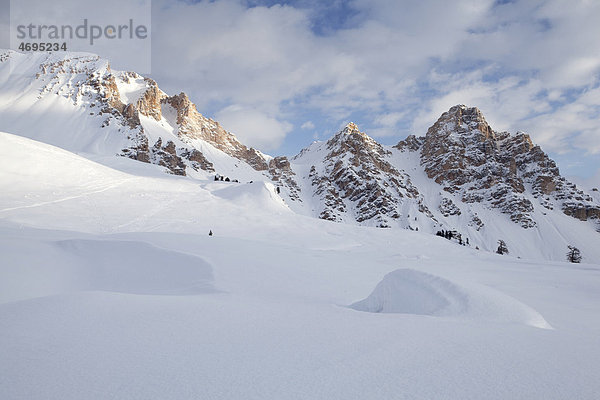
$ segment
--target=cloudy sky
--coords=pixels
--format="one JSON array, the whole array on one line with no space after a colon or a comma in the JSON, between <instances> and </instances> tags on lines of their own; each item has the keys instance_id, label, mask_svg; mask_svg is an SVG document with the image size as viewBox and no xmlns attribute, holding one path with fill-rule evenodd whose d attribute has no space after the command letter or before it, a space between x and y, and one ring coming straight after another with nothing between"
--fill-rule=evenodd
<instances>
[{"instance_id":1,"label":"cloudy sky","mask_svg":"<svg viewBox=\"0 0 600 400\"><path fill-rule=\"evenodd\" d=\"M564 174L600 180L600 0L452 0L348 0L318 1L225 0L205 1L152 0L152 76L169 95L185 90L197 105L200 112L219 121L245 143L271 154L293 155L312 141L326 139L349 121L355 121L361 129L384 144L393 144L411 134L423 135L441 114L454 104L464 104L479 107L495 130L525 131L558 161Z\"/></svg>"}]
</instances>

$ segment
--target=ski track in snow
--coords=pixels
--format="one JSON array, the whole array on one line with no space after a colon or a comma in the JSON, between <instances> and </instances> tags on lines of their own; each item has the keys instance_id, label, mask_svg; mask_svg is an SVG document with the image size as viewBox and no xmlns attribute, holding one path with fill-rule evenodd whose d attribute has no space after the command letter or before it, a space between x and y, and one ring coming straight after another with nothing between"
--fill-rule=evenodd
<instances>
[{"instance_id":1,"label":"ski track in snow","mask_svg":"<svg viewBox=\"0 0 600 400\"><path fill-rule=\"evenodd\" d=\"M63 202L71 200L78 199L100 193L113 189L117 188L127 183L131 182L136 178L131 178L129 179L125 179L112 185L106 187L101 189L82 193L77 195L69 196L59 199L49 201L41 202L33 204L20 206L1 209L0 213L17 210L31 208L39 207Z\"/></svg>"}]
</instances>

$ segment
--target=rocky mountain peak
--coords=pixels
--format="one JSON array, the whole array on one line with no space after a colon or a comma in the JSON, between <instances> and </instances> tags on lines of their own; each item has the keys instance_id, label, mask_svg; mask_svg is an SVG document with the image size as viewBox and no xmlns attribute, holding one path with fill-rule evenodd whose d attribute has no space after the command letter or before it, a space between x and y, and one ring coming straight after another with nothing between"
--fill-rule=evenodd
<instances>
[{"instance_id":1,"label":"rocky mountain peak","mask_svg":"<svg viewBox=\"0 0 600 400\"><path fill-rule=\"evenodd\" d=\"M350 122L340 131L330 139L327 142L327 148L330 152L329 157L336 157L342 154L349 153L361 157L379 157L385 154L389 154L389 151L386 150L372 138L365 133L360 131L355 123Z\"/></svg>"},{"instance_id":2,"label":"rocky mountain peak","mask_svg":"<svg viewBox=\"0 0 600 400\"><path fill-rule=\"evenodd\" d=\"M476 140L480 141L495 140L494 132L485 119L481 111L476 107L468 107L464 105L457 105L450 108L447 112L443 113L433 126L429 128L426 137L429 140L435 140L441 136L446 139L453 140Z\"/></svg>"},{"instance_id":3,"label":"rocky mountain peak","mask_svg":"<svg viewBox=\"0 0 600 400\"><path fill-rule=\"evenodd\" d=\"M210 144L216 148L233 157L244 161L256 170L263 171L268 169L268 165L263 155L255 149L247 147L238 141L234 135L227 131L217 122L204 116L197 111L197 107L183 91L182 93L163 99L162 102L171 106L176 112L179 137L185 141L192 141L196 139L200 139Z\"/></svg>"},{"instance_id":4,"label":"rocky mountain peak","mask_svg":"<svg viewBox=\"0 0 600 400\"><path fill-rule=\"evenodd\" d=\"M412 184L408 175L400 171L390 163L391 152L364 133L359 130L356 124L350 123L324 144L325 154L318 164L310 166L309 178L314 196L320 199L322 206L318 214L320 218L335 221L343 221L349 216L359 223L367 223L381 227L388 227L400 220L402 216L403 199L413 199L419 209L428 219L432 217L416 187ZM310 150L301 153L298 158L303 158Z\"/></svg>"},{"instance_id":5,"label":"rocky mountain peak","mask_svg":"<svg viewBox=\"0 0 600 400\"><path fill-rule=\"evenodd\" d=\"M533 199L546 209L552 209L557 202L566 214L575 216L581 220L598 214L597 208L591 205L588 198L560 175L555 162L534 143L528 135L522 132L511 134L507 132L494 132L479 109L458 105L445 112L428 131L421 148L421 163L428 176L443 186L445 191L459 195L464 203L484 203L509 215L512 220L527 229L537 225L532 215L535 208ZM533 198L528 195L530 189Z\"/></svg>"},{"instance_id":6,"label":"rocky mountain peak","mask_svg":"<svg viewBox=\"0 0 600 400\"><path fill-rule=\"evenodd\" d=\"M157 83L153 80L145 77L144 80L147 85L147 89L143 94L136 102L135 107L139 112L141 114L152 118L158 121L160 121L162 117L162 109L161 105L163 100L168 97L163 91L159 89Z\"/></svg>"},{"instance_id":7,"label":"rocky mountain peak","mask_svg":"<svg viewBox=\"0 0 600 400\"><path fill-rule=\"evenodd\" d=\"M344 134L361 133L359 130L357 125L353 122L349 122L343 129L343 130L340 132Z\"/></svg>"},{"instance_id":8,"label":"rocky mountain peak","mask_svg":"<svg viewBox=\"0 0 600 400\"><path fill-rule=\"evenodd\" d=\"M417 137L414 135L409 135L406 139L402 140L397 144L393 147L401 151L410 151L412 152L420 150L424 142L425 138L423 137Z\"/></svg>"},{"instance_id":9,"label":"rocky mountain peak","mask_svg":"<svg viewBox=\"0 0 600 400\"><path fill-rule=\"evenodd\" d=\"M49 95L70 96L75 106L90 109L89 115L94 115L101 119L100 127L110 129L114 127L121 132L129 142L121 151L122 155L141 161L165 165L172 173L185 175L185 164L195 169L200 168L210 172L215 171L212 165L202 153L200 140L209 144L228 155L245 162L258 171L266 171L269 166L266 158L258 151L241 144L235 136L221 127L219 123L200 114L195 105L184 92L170 96L161 90L155 81L141 76L134 72L121 72L111 70L109 63L95 55L71 53L64 55L35 55L39 60L39 71L35 77L43 85L40 96ZM149 143L149 138L142 116L155 120L159 125L167 128L161 142ZM173 145L168 146L170 140Z\"/></svg>"}]
</instances>

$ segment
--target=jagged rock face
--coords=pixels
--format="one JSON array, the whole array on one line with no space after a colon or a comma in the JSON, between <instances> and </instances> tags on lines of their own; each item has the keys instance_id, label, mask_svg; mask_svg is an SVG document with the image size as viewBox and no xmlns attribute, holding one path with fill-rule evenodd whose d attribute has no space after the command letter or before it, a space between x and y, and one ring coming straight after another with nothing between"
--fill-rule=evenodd
<instances>
[{"instance_id":1,"label":"jagged rock face","mask_svg":"<svg viewBox=\"0 0 600 400\"><path fill-rule=\"evenodd\" d=\"M259 152L252 148L248 148L239 142L236 137L221 127L219 123L211 119L205 117L197 111L196 107L184 92L179 94L162 100L163 102L168 104L176 110L177 114L177 123L179 127L178 134L183 140L190 139L201 139L211 144L218 149L231 156L237 158L246 162L257 171L263 171L268 169L268 165L264 157Z\"/></svg>"},{"instance_id":2,"label":"jagged rock face","mask_svg":"<svg viewBox=\"0 0 600 400\"><path fill-rule=\"evenodd\" d=\"M226 131L216 122L200 114L194 105L184 93L170 97L160 89L154 80L142 77L134 72L113 72L109 64L98 57L85 55L62 59L53 59L41 64L36 79L43 79L48 81L42 89L40 96L50 93L59 94L70 97L75 105L81 103L90 108L90 115L98 115L103 117L101 127L117 126L130 141L130 145L122 149L122 155L144 162L157 163L167 167L172 173L185 175L185 168L201 169L214 173L214 166L191 142L195 139L201 139L227 154L245 162L258 171L266 171L269 167L265 157L257 150L244 146L230 133ZM178 155L170 155L182 161L170 160L161 145L159 150L149 143L140 116L148 117L160 122L163 118L163 109L167 105L176 111L177 121L173 121L180 140L190 145L178 150ZM136 89L139 93L127 104L119 85L126 85L138 84ZM61 74L71 80L78 80L65 92L65 87ZM182 162L186 165L183 170L179 167Z\"/></svg>"},{"instance_id":3,"label":"jagged rock face","mask_svg":"<svg viewBox=\"0 0 600 400\"><path fill-rule=\"evenodd\" d=\"M211 172L215 172L214 165L205 157L203 153L196 149L188 150L190 149L182 149L181 157L190 161L191 163L191 167L196 170L200 170L200 169Z\"/></svg>"},{"instance_id":4,"label":"jagged rock face","mask_svg":"<svg viewBox=\"0 0 600 400\"><path fill-rule=\"evenodd\" d=\"M158 121L160 121L162 117L161 104L163 99L164 99L168 96L159 89L155 81L145 78L148 88L140 98L136 102L135 107L139 112L141 114L153 118Z\"/></svg>"},{"instance_id":5,"label":"jagged rock face","mask_svg":"<svg viewBox=\"0 0 600 400\"><path fill-rule=\"evenodd\" d=\"M268 172L271 176L271 180L285 187L291 200L294 201L302 202L301 194L301 190L295 179L295 174L292 169L288 158L284 156L279 156L270 160Z\"/></svg>"},{"instance_id":6,"label":"jagged rock face","mask_svg":"<svg viewBox=\"0 0 600 400\"><path fill-rule=\"evenodd\" d=\"M185 164L182 159L182 158L177 155L176 146L172 141L167 142L163 147L162 143L162 139L159 138L152 148L152 160L157 164L165 167L175 175L185 175Z\"/></svg>"},{"instance_id":7,"label":"jagged rock face","mask_svg":"<svg viewBox=\"0 0 600 400\"><path fill-rule=\"evenodd\" d=\"M335 221L343 221L349 212L357 222L370 221L381 227L388 227L392 221L401 217L399 206L403 198L411 198L419 202L424 213L432 216L426 206L422 204L419 192L411 183L409 177L392 166L386 159L392 154L364 133L360 132L355 124L351 123L326 143L327 154L324 158L322 167L319 171L314 165L310 170L309 177L315 196L321 200L322 208L319 218Z\"/></svg>"},{"instance_id":8,"label":"jagged rock face","mask_svg":"<svg viewBox=\"0 0 600 400\"><path fill-rule=\"evenodd\" d=\"M469 203L484 202L508 215L515 222L526 228L537 225L530 215L534 205L523 195L525 187L517 172L518 164L513 153L520 149L526 150L529 146L524 137L513 138L507 134L494 132L477 108L468 108L464 106L455 106L441 116L438 120L428 131L421 149L421 163L428 176L443 186L444 190L461 196L463 202ZM508 143L510 150L506 151Z\"/></svg>"},{"instance_id":9,"label":"jagged rock face","mask_svg":"<svg viewBox=\"0 0 600 400\"><path fill-rule=\"evenodd\" d=\"M443 197L441 201L439 207L440 212L446 217L453 215L461 215L461 211L454 203L451 199Z\"/></svg>"},{"instance_id":10,"label":"jagged rock face","mask_svg":"<svg viewBox=\"0 0 600 400\"><path fill-rule=\"evenodd\" d=\"M319 215L319 218L327 220L340 222L343 221L343 214L345 214L347 210L346 206L334 184L326 176L319 176L314 165L312 166L309 174L309 178L314 189L314 195L318 196L322 202L322 210Z\"/></svg>"},{"instance_id":11,"label":"jagged rock face","mask_svg":"<svg viewBox=\"0 0 600 400\"><path fill-rule=\"evenodd\" d=\"M485 203L510 216L511 220L525 228L535 227L536 223L531 214L534 210L534 205L526 196L526 187L530 188L531 194L547 208L552 209L553 200L564 201L562 209L565 213L581 219L593 218L597 216L597 207L590 203L592 199L561 177L555 162L550 159L539 147L534 145L528 135L520 132L514 135L504 132L493 131L477 108L468 108L462 105L453 107L441 116L438 120L428 131L421 146L421 163L428 176L443 186L444 190L461 196L463 203ZM407 140L398 144L399 148L407 148L411 142L412 148L418 145L421 139Z\"/></svg>"},{"instance_id":12,"label":"jagged rock face","mask_svg":"<svg viewBox=\"0 0 600 400\"><path fill-rule=\"evenodd\" d=\"M406 139L401 141L394 147L401 151L416 151L420 150L424 142L424 138L421 137L419 138L414 135L409 135Z\"/></svg>"}]
</instances>

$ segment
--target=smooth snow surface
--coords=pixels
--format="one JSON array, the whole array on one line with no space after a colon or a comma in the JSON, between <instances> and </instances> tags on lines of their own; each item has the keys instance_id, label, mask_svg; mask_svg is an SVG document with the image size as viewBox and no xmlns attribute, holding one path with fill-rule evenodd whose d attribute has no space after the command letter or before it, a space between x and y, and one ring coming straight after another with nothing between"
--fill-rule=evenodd
<instances>
[{"instance_id":1,"label":"smooth snow surface","mask_svg":"<svg viewBox=\"0 0 600 400\"><path fill-rule=\"evenodd\" d=\"M290 211L268 182L221 182L158 174L156 166L104 159L101 164L56 147L9 134L0 134L0 400L220 399L597 399L600 392L600 264L590 259L579 265L516 258L475 250L426 233L343 225L301 216Z\"/></svg>"}]
</instances>

